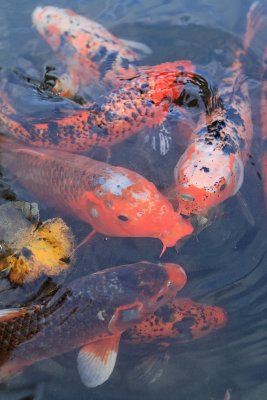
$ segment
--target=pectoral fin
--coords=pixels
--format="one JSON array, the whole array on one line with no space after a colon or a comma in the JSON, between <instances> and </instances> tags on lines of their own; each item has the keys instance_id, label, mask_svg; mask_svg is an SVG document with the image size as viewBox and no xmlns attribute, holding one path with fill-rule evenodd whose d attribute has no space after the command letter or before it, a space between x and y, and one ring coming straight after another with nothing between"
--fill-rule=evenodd
<instances>
[{"instance_id":1,"label":"pectoral fin","mask_svg":"<svg viewBox=\"0 0 267 400\"><path fill-rule=\"evenodd\" d=\"M78 364L78 369L82 382L88 387L95 387L105 382L110 376L114 368L116 362L119 343L120 335L106 338L89 344L83 347L80 351L77 358Z\"/></svg>"},{"instance_id":2,"label":"pectoral fin","mask_svg":"<svg viewBox=\"0 0 267 400\"><path fill-rule=\"evenodd\" d=\"M152 54L152 49L147 45L141 42L134 41L120 38L121 41L127 46L131 48L141 55L141 57L144 57Z\"/></svg>"},{"instance_id":3,"label":"pectoral fin","mask_svg":"<svg viewBox=\"0 0 267 400\"><path fill-rule=\"evenodd\" d=\"M130 379L134 384L136 386L144 386L150 385L156 382L160 378L164 371L168 363L170 357L168 353L161 353L155 354L145 357L139 361L137 365L130 371Z\"/></svg>"}]
</instances>

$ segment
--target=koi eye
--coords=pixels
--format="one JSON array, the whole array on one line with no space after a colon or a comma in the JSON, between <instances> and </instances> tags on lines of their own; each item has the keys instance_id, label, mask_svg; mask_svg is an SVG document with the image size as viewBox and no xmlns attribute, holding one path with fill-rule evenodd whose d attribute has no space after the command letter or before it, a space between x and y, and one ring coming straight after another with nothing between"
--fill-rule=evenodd
<instances>
[{"instance_id":1,"label":"koi eye","mask_svg":"<svg viewBox=\"0 0 267 400\"><path fill-rule=\"evenodd\" d=\"M121 215L117 216L118 219L122 221L126 221L125 222L129 220L130 219L126 216L124 215Z\"/></svg>"}]
</instances>

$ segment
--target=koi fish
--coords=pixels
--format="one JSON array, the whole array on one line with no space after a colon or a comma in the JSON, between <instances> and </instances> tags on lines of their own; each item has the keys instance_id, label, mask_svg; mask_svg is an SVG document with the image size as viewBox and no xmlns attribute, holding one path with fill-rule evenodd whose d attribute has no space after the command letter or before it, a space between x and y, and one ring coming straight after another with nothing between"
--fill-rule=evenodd
<instances>
[{"instance_id":1,"label":"koi fish","mask_svg":"<svg viewBox=\"0 0 267 400\"><path fill-rule=\"evenodd\" d=\"M144 318L174 296L186 284L186 275L182 268L175 264L167 263L162 266L145 262L135 264L125 265L104 270L78 279L59 289L50 297L41 303L28 307L0 310L0 378L4 380L36 362L45 359L80 348L78 356L78 369L83 383L90 388L100 385L108 379L115 366L120 339L122 332Z\"/></svg>"},{"instance_id":2,"label":"koi fish","mask_svg":"<svg viewBox=\"0 0 267 400\"><path fill-rule=\"evenodd\" d=\"M194 68L191 62L184 61L166 62L152 67L145 67L139 68L139 72L124 79L121 87L113 90L107 95L100 96L98 101L79 108L75 110L66 110L59 117L57 104L54 117L50 114L48 118L31 119L14 109L4 91L0 92L0 127L3 131L25 143L36 146L58 149L73 152L84 152L95 146L108 148L145 129L147 130L162 123L169 114L169 109L175 105L188 82L198 85L203 78L193 72Z\"/></svg>"},{"instance_id":3,"label":"koi fish","mask_svg":"<svg viewBox=\"0 0 267 400\"><path fill-rule=\"evenodd\" d=\"M224 327L228 318L226 313L222 308L196 302L188 298L177 298L170 301L152 314L146 317L144 320L123 333L122 338L128 345L147 345L144 349L145 354L138 361L138 365L134 366L131 372L131 378L143 382L152 384L161 376L167 363L174 351L176 345L182 343L187 343L201 338Z\"/></svg>"},{"instance_id":4,"label":"koi fish","mask_svg":"<svg viewBox=\"0 0 267 400\"><path fill-rule=\"evenodd\" d=\"M162 342L165 348L173 343L181 342L182 343L198 339L206 335L223 327L227 321L227 314L222 308L205 304L195 302L188 298L178 298L169 302L159 309L153 314L146 317L143 321L129 329L123 334L123 338L131 343L150 343L155 341Z\"/></svg>"},{"instance_id":5,"label":"koi fish","mask_svg":"<svg viewBox=\"0 0 267 400\"><path fill-rule=\"evenodd\" d=\"M175 173L176 188L180 212L185 215L195 214L206 215L209 210L237 193L242 185L244 177L244 167L251 144L253 131L252 129L251 108L247 83L243 75L243 64L242 59L246 54L246 47L249 33L245 33L244 48L235 50L235 58L233 63L222 80L217 94L210 93L210 99L206 114L199 120L196 131L192 135L189 145L177 163Z\"/></svg>"},{"instance_id":6,"label":"koi fish","mask_svg":"<svg viewBox=\"0 0 267 400\"><path fill-rule=\"evenodd\" d=\"M263 187L265 202L265 207L267 210L267 128L266 123L267 101L267 79L266 81L267 73L267 45L263 51L261 63L261 69L260 73L261 81L260 113L261 129L261 143L262 149L261 166L261 170L263 183ZM247 26L249 26L251 34L250 34L247 46L248 47L256 35L260 31L264 28L263 32L264 36L266 34L267 20L267 11L266 7L259 1L255 1L251 6L247 15Z\"/></svg>"},{"instance_id":7,"label":"koi fish","mask_svg":"<svg viewBox=\"0 0 267 400\"><path fill-rule=\"evenodd\" d=\"M267 101L266 97L267 89L267 83L265 79L262 84L261 108L261 131L262 135L263 151L261 163L261 167L263 183L264 196L265 200L265 206L267 210L267 138L266 119ZM266 70L267 72L266 63L265 65L264 72L264 76L266 76ZM266 49L265 56L265 60L267 60L267 51Z\"/></svg>"},{"instance_id":8,"label":"koi fish","mask_svg":"<svg viewBox=\"0 0 267 400\"><path fill-rule=\"evenodd\" d=\"M124 73L130 74L136 73L136 63L141 57L123 41L117 38L98 23L83 16L76 14L73 10L63 9L49 6L47 7L37 7L32 14L32 18L33 24L42 37L56 53L58 57L67 67L68 73L63 75L56 83L54 91L64 96L70 96L84 86L100 81L113 86L120 83L118 77L124 75Z\"/></svg>"},{"instance_id":9,"label":"koi fish","mask_svg":"<svg viewBox=\"0 0 267 400\"><path fill-rule=\"evenodd\" d=\"M192 233L193 229L191 223L175 212L170 202L156 189L155 185L137 173L122 167L117 167L76 154L67 154L58 150L28 148L4 138L1 138L1 165L11 171L22 185L30 192L39 198L45 200L55 207L65 210L91 225L94 231L110 236L133 237L150 237L159 238L163 244L163 253L167 247L174 246L179 239Z\"/></svg>"}]
</instances>

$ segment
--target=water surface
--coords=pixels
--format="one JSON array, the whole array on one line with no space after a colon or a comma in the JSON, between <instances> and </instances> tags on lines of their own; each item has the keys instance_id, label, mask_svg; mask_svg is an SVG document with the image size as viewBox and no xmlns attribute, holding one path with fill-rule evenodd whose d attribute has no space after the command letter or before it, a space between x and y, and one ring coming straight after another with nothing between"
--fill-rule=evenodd
<instances>
[{"instance_id":1,"label":"water surface","mask_svg":"<svg viewBox=\"0 0 267 400\"><path fill-rule=\"evenodd\" d=\"M181 294L196 300L218 305L226 309L229 315L229 322L225 328L196 342L177 345L162 376L153 384L138 383L133 372L135 366L144 355L143 350L121 347L118 363L110 380L99 388L88 390L82 385L76 369L76 352L36 364L1 388L0 400L45 399L66 400L75 398L105 400L109 399L198 400L223 400L226 390L231 388L232 400L261 400L267 397L267 339L266 335L267 289L267 238L266 215L263 202L262 183L257 173L260 169L258 97L260 84L258 76L260 51L256 46L248 56L246 71L249 81L254 122L254 141L250 159L246 167L244 184L241 190L255 221L252 227L248 221L237 198L231 198L216 211L212 225L186 242L178 252L173 248L167 250L161 261L172 261L182 264L188 275L188 284ZM152 48L152 54L143 60L143 64L153 64L185 58L190 59L207 73L214 82L219 81L226 67L231 63L233 54L231 43L241 44L245 26L246 13L252 1L248 0L197 0L190 2L183 0L121 0L61 1L53 1L54 6L70 8L101 23L117 36L145 43ZM9 69L20 67L33 77L42 77L46 65L58 65L58 60L34 29L31 22L31 13L37 4L34 0L13 1L0 0L0 66ZM152 239L134 239L106 238L98 234L88 247L84 248L69 279L106 267L129 263L144 259L157 262L161 247L160 242ZM113 149L111 162L115 165L122 165L140 172L158 185L169 183L178 152L184 149L179 143L163 158L150 147L144 148L142 138L138 137L129 140ZM1 200L16 198L29 201L33 198L20 187L14 183L11 176L7 175L1 178ZM82 238L87 232L87 226L82 222L66 217L78 238ZM0 299L1 305L12 304L13 292L3 290ZM59 214L41 203L42 220ZM35 99L27 99L19 106L30 112L28 104ZM42 1L41 5L52 5L47 1ZM28 296L20 289L21 296Z\"/></svg>"}]
</instances>

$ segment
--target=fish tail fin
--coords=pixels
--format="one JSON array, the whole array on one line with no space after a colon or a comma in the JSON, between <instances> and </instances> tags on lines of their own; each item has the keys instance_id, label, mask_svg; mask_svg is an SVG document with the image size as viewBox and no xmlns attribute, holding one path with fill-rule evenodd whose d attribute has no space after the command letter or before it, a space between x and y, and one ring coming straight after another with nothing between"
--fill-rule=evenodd
<instances>
[{"instance_id":1,"label":"fish tail fin","mask_svg":"<svg viewBox=\"0 0 267 400\"><path fill-rule=\"evenodd\" d=\"M263 4L261 1L255 1L251 5L247 14L246 32L245 33L243 45L245 53L246 52L247 52L252 42L258 33L261 29L267 26L267 8Z\"/></svg>"},{"instance_id":2,"label":"fish tail fin","mask_svg":"<svg viewBox=\"0 0 267 400\"><path fill-rule=\"evenodd\" d=\"M169 351L162 352L155 354L143 357L130 371L130 373L127 377L128 383L136 385L141 387L145 385L151 385L158 381L164 372L170 358ZM161 349L164 350L164 348Z\"/></svg>"},{"instance_id":3,"label":"fish tail fin","mask_svg":"<svg viewBox=\"0 0 267 400\"><path fill-rule=\"evenodd\" d=\"M129 47L133 50L137 52L137 57L138 59L151 55L153 52L151 48L149 46L142 42L132 41L133 40L124 39L120 38L120 39L124 44L125 45Z\"/></svg>"}]
</instances>

